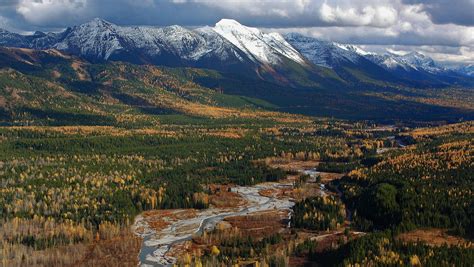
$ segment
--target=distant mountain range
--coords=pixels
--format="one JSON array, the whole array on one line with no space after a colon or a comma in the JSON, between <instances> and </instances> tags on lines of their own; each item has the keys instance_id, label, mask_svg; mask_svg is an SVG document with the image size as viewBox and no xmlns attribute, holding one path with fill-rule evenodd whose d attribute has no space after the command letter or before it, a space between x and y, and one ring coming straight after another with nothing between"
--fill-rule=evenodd
<instances>
[{"instance_id":1,"label":"distant mountain range","mask_svg":"<svg viewBox=\"0 0 474 267\"><path fill-rule=\"evenodd\" d=\"M310 86L323 83L329 79L340 79L351 83L377 80L382 82L401 83L412 86L427 86L472 85L474 81L472 68L462 69L449 69L439 66L431 58L416 52L401 56L387 53L383 55L366 52L355 46L347 45L324 41L294 33L283 35L276 33L265 33L256 28L247 27L234 20L224 19L220 21L213 27L190 29L179 26L159 27L138 26L134 27L121 27L101 19L95 19L84 24L70 27L59 33L50 33L36 32L31 35L21 35L0 29L0 46L37 49L55 49L84 58L92 62L113 61L125 61L140 64L150 64L175 67L190 67L205 68L249 75L257 74L261 78L287 84Z\"/></svg>"},{"instance_id":2,"label":"distant mountain range","mask_svg":"<svg viewBox=\"0 0 474 267\"><path fill-rule=\"evenodd\" d=\"M95 19L87 23L68 28L59 33L47 33L37 32L29 37L5 31L0 31L0 45L5 46L38 49L55 49L77 55L93 62L97 62L110 60L115 61L119 60L142 64L151 64L178 67L195 67L208 68L226 71L252 71L258 68L271 68L281 65L286 60L294 60L301 64L305 64L305 59L278 34L265 34L257 29L245 27L232 20L221 20L214 28L206 27L195 29L189 29L179 26L159 27L121 27L101 19Z\"/></svg>"},{"instance_id":3,"label":"distant mountain range","mask_svg":"<svg viewBox=\"0 0 474 267\"><path fill-rule=\"evenodd\" d=\"M354 67L370 76L383 80L403 82L407 84L421 86L426 85L471 84L470 80L468 76L474 78L473 73L462 69L449 69L437 64L432 58L417 52L412 52L405 55L398 55L390 53L380 54L367 52L356 46L340 44L333 42L324 41L294 33L289 33L284 38L313 63L317 65L333 69L337 72L346 68Z\"/></svg>"},{"instance_id":4,"label":"distant mountain range","mask_svg":"<svg viewBox=\"0 0 474 267\"><path fill-rule=\"evenodd\" d=\"M456 72L465 74L466 75L474 77L474 64L469 64L467 65L458 66L451 69L455 71L457 71Z\"/></svg>"}]
</instances>

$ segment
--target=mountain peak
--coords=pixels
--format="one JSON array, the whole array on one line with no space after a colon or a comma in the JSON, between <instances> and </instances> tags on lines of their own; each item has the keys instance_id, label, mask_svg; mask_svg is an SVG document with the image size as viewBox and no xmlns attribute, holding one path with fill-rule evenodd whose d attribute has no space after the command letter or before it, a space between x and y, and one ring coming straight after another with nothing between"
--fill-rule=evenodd
<instances>
[{"instance_id":1,"label":"mountain peak","mask_svg":"<svg viewBox=\"0 0 474 267\"><path fill-rule=\"evenodd\" d=\"M346 64L356 64L368 53L357 47L350 45L346 45L319 39L317 38L305 36L298 33L285 34L286 40L311 62L316 65L329 68L337 68Z\"/></svg>"},{"instance_id":2,"label":"mountain peak","mask_svg":"<svg viewBox=\"0 0 474 267\"><path fill-rule=\"evenodd\" d=\"M114 24L101 18L95 18L90 21L83 24L83 25L87 25L102 26L109 26L114 25Z\"/></svg>"},{"instance_id":3,"label":"mountain peak","mask_svg":"<svg viewBox=\"0 0 474 267\"><path fill-rule=\"evenodd\" d=\"M418 67L427 68L437 68L437 67L433 59L421 53L414 51L402 56L403 60Z\"/></svg>"},{"instance_id":4,"label":"mountain peak","mask_svg":"<svg viewBox=\"0 0 474 267\"><path fill-rule=\"evenodd\" d=\"M237 21L233 19L221 19L220 21L216 23L216 26L227 26L231 25L238 26L244 26Z\"/></svg>"},{"instance_id":5,"label":"mountain peak","mask_svg":"<svg viewBox=\"0 0 474 267\"><path fill-rule=\"evenodd\" d=\"M45 35L47 34L41 31L35 31L32 36L39 37L47 36Z\"/></svg>"},{"instance_id":6,"label":"mountain peak","mask_svg":"<svg viewBox=\"0 0 474 267\"><path fill-rule=\"evenodd\" d=\"M333 44L338 47L342 49L347 51L351 51L355 53L363 56L372 55L375 53L368 52L359 47L355 45L342 44L334 42Z\"/></svg>"},{"instance_id":7,"label":"mountain peak","mask_svg":"<svg viewBox=\"0 0 474 267\"><path fill-rule=\"evenodd\" d=\"M213 29L216 32L224 38L242 51L253 61L273 65L281 63L282 56L302 64L305 62L301 55L278 33L265 33L256 28L244 26L235 20L231 19L221 19Z\"/></svg>"},{"instance_id":8,"label":"mountain peak","mask_svg":"<svg viewBox=\"0 0 474 267\"><path fill-rule=\"evenodd\" d=\"M302 34L298 32L292 32L284 34L284 37L287 39L307 39L316 40L316 38L309 37Z\"/></svg>"},{"instance_id":9,"label":"mountain peak","mask_svg":"<svg viewBox=\"0 0 474 267\"><path fill-rule=\"evenodd\" d=\"M257 28L250 27L243 25L237 21L232 19L222 19L218 22L217 22L214 28L217 31L224 32L228 32L241 34L252 35L260 35L263 33Z\"/></svg>"},{"instance_id":10,"label":"mountain peak","mask_svg":"<svg viewBox=\"0 0 474 267\"><path fill-rule=\"evenodd\" d=\"M410 52L404 56L411 56L423 58L427 58L427 56L421 53L416 51L411 51L413 52Z\"/></svg>"},{"instance_id":11,"label":"mountain peak","mask_svg":"<svg viewBox=\"0 0 474 267\"><path fill-rule=\"evenodd\" d=\"M174 32L188 32L188 28L187 30L186 28L179 25L170 25L172 26L168 26L164 28L163 29Z\"/></svg>"}]
</instances>

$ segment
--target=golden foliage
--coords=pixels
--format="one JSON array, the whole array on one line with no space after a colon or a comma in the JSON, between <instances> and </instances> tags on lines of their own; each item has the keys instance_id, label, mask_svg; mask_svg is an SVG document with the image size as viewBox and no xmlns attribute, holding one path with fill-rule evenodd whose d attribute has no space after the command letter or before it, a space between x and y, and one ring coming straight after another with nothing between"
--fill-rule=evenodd
<instances>
[{"instance_id":1,"label":"golden foliage","mask_svg":"<svg viewBox=\"0 0 474 267\"><path fill-rule=\"evenodd\" d=\"M211 248L211 254L215 256L219 255L220 254L220 250L216 247L218 246L213 245Z\"/></svg>"}]
</instances>

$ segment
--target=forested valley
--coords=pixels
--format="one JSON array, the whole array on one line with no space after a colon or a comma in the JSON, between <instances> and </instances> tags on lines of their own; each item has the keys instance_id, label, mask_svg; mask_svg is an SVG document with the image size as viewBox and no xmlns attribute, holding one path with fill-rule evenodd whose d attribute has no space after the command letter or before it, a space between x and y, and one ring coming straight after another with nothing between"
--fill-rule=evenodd
<instances>
[{"instance_id":1,"label":"forested valley","mask_svg":"<svg viewBox=\"0 0 474 267\"><path fill-rule=\"evenodd\" d=\"M187 68L169 68L118 62L94 64L52 50L44 51L1 49L0 54L0 161L0 211L1 259L3 266L135 266L157 251L164 254L151 259L184 266L370 266L472 266L474 262L474 125L472 121L452 120L460 114L472 115L471 91L454 89L448 100L441 89L428 98L432 91L406 90L420 101L439 103L450 108L449 118L417 120L366 120L350 118L309 116L286 112L292 107L278 107L269 99L258 98L257 94L235 95L227 84L229 78L215 71ZM256 84L242 83L242 90L251 90ZM259 90L274 90L263 82ZM204 86L211 81L218 81L214 88ZM426 110L420 109L416 115L422 117Z\"/></svg>"}]
</instances>

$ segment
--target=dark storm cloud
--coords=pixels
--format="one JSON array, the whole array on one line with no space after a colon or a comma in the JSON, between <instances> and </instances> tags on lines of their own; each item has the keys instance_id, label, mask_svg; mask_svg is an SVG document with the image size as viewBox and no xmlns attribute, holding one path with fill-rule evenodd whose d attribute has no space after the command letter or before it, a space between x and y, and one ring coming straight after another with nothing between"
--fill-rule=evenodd
<instances>
[{"instance_id":1,"label":"dark storm cloud","mask_svg":"<svg viewBox=\"0 0 474 267\"><path fill-rule=\"evenodd\" d=\"M434 23L443 24L451 23L461 25L474 26L474 0L404 0L403 2L407 4L421 4L424 10L429 14L431 18Z\"/></svg>"},{"instance_id":2,"label":"dark storm cloud","mask_svg":"<svg viewBox=\"0 0 474 267\"><path fill-rule=\"evenodd\" d=\"M2 0L0 3L0 8L5 7L13 7L17 5L18 4L18 0Z\"/></svg>"},{"instance_id":3,"label":"dark storm cloud","mask_svg":"<svg viewBox=\"0 0 474 267\"><path fill-rule=\"evenodd\" d=\"M238 19L241 23L252 26L277 28L341 26L366 26L380 28L385 28L395 25L400 19L400 14L407 4L421 4L423 10L428 12L435 22L458 22L464 25L470 25L474 23L474 17L472 13L474 6L474 0L460 0L454 1L436 0L432 1L412 0L393 1L383 0L379 1L373 0L272 0L221 0L217 1L205 0L55 0L0 0L0 16L8 20L11 26L25 30L30 30L34 27L38 29L60 28L85 22L95 17L100 17L121 25L136 25L140 24L155 25L212 25L223 17Z\"/></svg>"},{"instance_id":4,"label":"dark storm cloud","mask_svg":"<svg viewBox=\"0 0 474 267\"><path fill-rule=\"evenodd\" d=\"M251 0L230 1L226 0L215 1L205 0L147 0L141 1L129 0L6 0L5 5L22 15L24 20L37 27L64 27L74 23L81 23L96 17L100 17L122 25L144 24L155 25L169 25L173 24L188 25L211 25L223 17L234 18L247 25L263 27L299 27L322 26L347 26L362 25L378 27L385 27L395 23L398 12L385 1L360 1L336 0L332 1L312 0Z\"/></svg>"},{"instance_id":5,"label":"dark storm cloud","mask_svg":"<svg viewBox=\"0 0 474 267\"><path fill-rule=\"evenodd\" d=\"M154 25L161 26L177 24L182 25L211 25L227 14L217 8L193 2L185 3L176 3L170 0L153 1L113 0L23 0L0 0L0 16L9 21L8 27L27 31L38 30L47 31L66 27L86 22L96 17L99 17L120 25Z\"/></svg>"}]
</instances>

